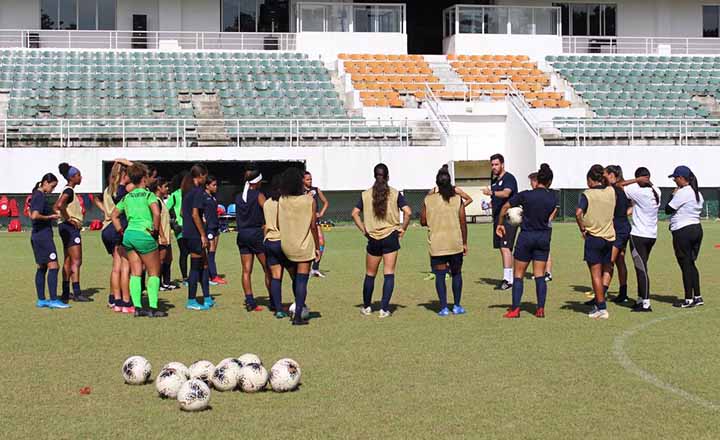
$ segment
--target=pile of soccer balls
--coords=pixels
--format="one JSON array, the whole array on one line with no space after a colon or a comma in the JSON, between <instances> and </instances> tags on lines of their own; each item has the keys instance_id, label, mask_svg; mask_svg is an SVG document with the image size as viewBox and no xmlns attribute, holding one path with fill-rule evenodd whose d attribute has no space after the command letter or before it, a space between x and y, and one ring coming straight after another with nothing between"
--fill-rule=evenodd
<instances>
[{"instance_id":1,"label":"pile of soccer balls","mask_svg":"<svg viewBox=\"0 0 720 440\"><path fill-rule=\"evenodd\" d=\"M287 358L277 361L268 372L259 357L253 354L245 354L237 358L226 358L216 365L206 360L199 360L187 367L179 362L171 362L163 366L154 382L160 398L178 399L180 409L187 411L200 411L209 407L211 387L220 392L238 390L248 393L253 393L265 390L268 385L274 392L286 392L296 390L300 383L301 370L297 361ZM150 362L142 356L132 356L123 363L122 372L125 383L132 385L142 385L148 383L152 374L152 368Z\"/></svg>"}]
</instances>

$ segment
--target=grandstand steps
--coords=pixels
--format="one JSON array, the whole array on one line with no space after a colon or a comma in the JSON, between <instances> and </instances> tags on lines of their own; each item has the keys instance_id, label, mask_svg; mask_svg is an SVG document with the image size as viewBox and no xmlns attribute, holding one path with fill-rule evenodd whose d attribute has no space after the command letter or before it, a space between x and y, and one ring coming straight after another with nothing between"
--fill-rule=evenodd
<instances>
[{"instance_id":1,"label":"grandstand steps","mask_svg":"<svg viewBox=\"0 0 720 440\"><path fill-rule=\"evenodd\" d=\"M708 111L711 119L716 119L720 118L720 104L715 97L710 95L704 96L695 96L691 99L699 104L701 109L702 108Z\"/></svg>"},{"instance_id":2,"label":"grandstand steps","mask_svg":"<svg viewBox=\"0 0 720 440\"><path fill-rule=\"evenodd\" d=\"M431 121L427 120L408 120L408 127L411 135L410 138L410 146L442 146L444 145L442 137Z\"/></svg>"},{"instance_id":3,"label":"grandstand steps","mask_svg":"<svg viewBox=\"0 0 720 440\"><path fill-rule=\"evenodd\" d=\"M197 146L221 146L226 145L231 141L225 130L225 124L220 106L219 97L215 94L192 94L192 105L195 118L198 119L197 126Z\"/></svg>"},{"instance_id":4,"label":"grandstand steps","mask_svg":"<svg viewBox=\"0 0 720 440\"><path fill-rule=\"evenodd\" d=\"M429 61L429 68L433 71L433 75L439 78L441 84L445 85L445 90L449 91L466 92L468 91L467 86L463 85L463 81L462 79L449 64L445 58L444 60Z\"/></svg>"}]
</instances>

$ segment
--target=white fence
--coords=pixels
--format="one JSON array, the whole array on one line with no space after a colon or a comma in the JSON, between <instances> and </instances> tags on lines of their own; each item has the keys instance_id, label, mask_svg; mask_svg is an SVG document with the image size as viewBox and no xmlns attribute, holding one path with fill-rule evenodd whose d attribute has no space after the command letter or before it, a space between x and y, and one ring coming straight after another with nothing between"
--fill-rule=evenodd
<instances>
[{"instance_id":1,"label":"white fence","mask_svg":"<svg viewBox=\"0 0 720 440\"><path fill-rule=\"evenodd\" d=\"M292 51L296 50L296 35L292 33L246 33L224 32L185 32L163 31L156 32L116 31L52 30L14 30L0 29L0 48L48 48L79 49L149 49L220 50L263 50Z\"/></svg>"},{"instance_id":2,"label":"white fence","mask_svg":"<svg viewBox=\"0 0 720 440\"><path fill-rule=\"evenodd\" d=\"M563 40L563 53L594 54L652 54L657 55L720 54L720 38L682 38L660 37L616 37L594 36L565 36Z\"/></svg>"}]
</instances>

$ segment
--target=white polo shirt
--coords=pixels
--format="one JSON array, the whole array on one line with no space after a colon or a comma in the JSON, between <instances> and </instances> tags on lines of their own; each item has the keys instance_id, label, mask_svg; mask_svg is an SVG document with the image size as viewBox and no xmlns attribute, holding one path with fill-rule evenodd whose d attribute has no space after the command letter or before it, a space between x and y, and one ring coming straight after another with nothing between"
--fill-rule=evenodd
<instances>
[{"instance_id":1,"label":"white polo shirt","mask_svg":"<svg viewBox=\"0 0 720 440\"><path fill-rule=\"evenodd\" d=\"M686 185L676 191L668 205L676 211L670 218L670 231L676 231L690 225L699 224L704 201L701 193L699 196L699 202L696 198L695 193L690 185Z\"/></svg>"},{"instance_id":2,"label":"white polo shirt","mask_svg":"<svg viewBox=\"0 0 720 440\"><path fill-rule=\"evenodd\" d=\"M657 231L660 191L654 187L642 187L637 184L632 184L624 187L625 194L633 202L632 213L632 226L631 235L638 237L654 239L657 238Z\"/></svg>"}]
</instances>

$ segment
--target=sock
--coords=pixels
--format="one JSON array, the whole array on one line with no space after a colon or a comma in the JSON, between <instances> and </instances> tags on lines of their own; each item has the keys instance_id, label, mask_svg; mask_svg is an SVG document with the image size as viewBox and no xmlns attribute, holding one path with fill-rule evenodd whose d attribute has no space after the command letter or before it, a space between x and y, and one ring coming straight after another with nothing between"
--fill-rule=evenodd
<instances>
[{"instance_id":1,"label":"sock","mask_svg":"<svg viewBox=\"0 0 720 440\"><path fill-rule=\"evenodd\" d=\"M188 272L187 261L188 255L183 253L181 249L179 264L179 265L181 273L183 280L187 280L188 278Z\"/></svg>"},{"instance_id":2,"label":"sock","mask_svg":"<svg viewBox=\"0 0 720 440\"><path fill-rule=\"evenodd\" d=\"M447 269L432 269L435 276L435 285L440 305L441 310L447 308L447 298L446 281Z\"/></svg>"},{"instance_id":3,"label":"sock","mask_svg":"<svg viewBox=\"0 0 720 440\"><path fill-rule=\"evenodd\" d=\"M149 305L151 309L157 309L158 305L159 290L160 284L160 278L157 276L149 276L147 281L148 293L148 297Z\"/></svg>"},{"instance_id":4,"label":"sock","mask_svg":"<svg viewBox=\"0 0 720 440\"><path fill-rule=\"evenodd\" d=\"M647 309L650 308L650 300L648 299L641 299L643 308Z\"/></svg>"},{"instance_id":5,"label":"sock","mask_svg":"<svg viewBox=\"0 0 720 440\"><path fill-rule=\"evenodd\" d=\"M523 293L524 286L522 278L513 278L512 295L512 308L515 309L520 306Z\"/></svg>"},{"instance_id":6,"label":"sock","mask_svg":"<svg viewBox=\"0 0 720 440\"><path fill-rule=\"evenodd\" d=\"M112 292L108 297L108 303L112 305L115 305L115 296Z\"/></svg>"},{"instance_id":7,"label":"sock","mask_svg":"<svg viewBox=\"0 0 720 440\"><path fill-rule=\"evenodd\" d=\"M375 276L366 275L364 280L363 287L363 304L365 308L370 307L371 305L373 292L374 288Z\"/></svg>"},{"instance_id":8,"label":"sock","mask_svg":"<svg viewBox=\"0 0 720 440\"><path fill-rule=\"evenodd\" d=\"M605 286L604 284L603 289L604 296L606 296L609 289L609 286Z\"/></svg>"},{"instance_id":9,"label":"sock","mask_svg":"<svg viewBox=\"0 0 720 440\"><path fill-rule=\"evenodd\" d=\"M196 299L197 289L197 285L200 280L202 269L202 258L191 258L191 264L188 282L188 300L192 300Z\"/></svg>"},{"instance_id":10,"label":"sock","mask_svg":"<svg viewBox=\"0 0 720 440\"><path fill-rule=\"evenodd\" d=\"M503 280L504 280L509 283L512 283L513 281L513 269L511 268L504 268L503 271Z\"/></svg>"},{"instance_id":11,"label":"sock","mask_svg":"<svg viewBox=\"0 0 720 440\"><path fill-rule=\"evenodd\" d=\"M619 296L622 297L627 297L627 285L620 285L619 288Z\"/></svg>"},{"instance_id":12,"label":"sock","mask_svg":"<svg viewBox=\"0 0 720 440\"><path fill-rule=\"evenodd\" d=\"M203 268L201 274L201 286L204 298L210 297L209 280L209 272L208 268Z\"/></svg>"},{"instance_id":13,"label":"sock","mask_svg":"<svg viewBox=\"0 0 720 440\"><path fill-rule=\"evenodd\" d=\"M607 309L607 305L605 301L601 302L603 303L598 302L597 304L597 308L600 310L605 310Z\"/></svg>"},{"instance_id":14,"label":"sock","mask_svg":"<svg viewBox=\"0 0 720 440\"><path fill-rule=\"evenodd\" d=\"M212 279L216 278L218 274L217 273L216 261L215 260L216 252L212 251L208 252L208 264L209 278Z\"/></svg>"},{"instance_id":15,"label":"sock","mask_svg":"<svg viewBox=\"0 0 720 440\"><path fill-rule=\"evenodd\" d=\"M281 311L282 303L282 280L273 278L272 277L270 286L271 296L271 303L277 312Z\"/></svg>"},{"instance_id":16,"label":"sock","mask_svg":"<svg viewBox=\"0 0 720 440\"><path fill-rule=\"evenodd\" d=\"M35 278L35 283L37 296L38 300L45 301L45 277L47 270L46 266L45 268L37 268Z\"/></svg>"},{"instance_id":17,"label":"sock","mask_svg":"<svg viewBox=\"0 0 720 440\"><path fill-rule=\"evenodd\" d=\"M253 293L250 293L245 295L245 303L247 307L253 309L257 307L257 304L254 297Z\"/></svg>"},{"instance_id":18,"label":"sock","mask_svg":"<svg viewBox=\"0 0 720 440\"><path fill-rule=\"evenodd\" d=\"M319 261L313 261L312 266L312 270L316 270L315 271L319 270L320 265Z\"/></svg>"},{"instance_id":19,"label":"sock","mask_svg":"<svg viewBox=\"0 0 720 440\"><path fill-rule=\"evenodd\" d=\"M73 282L72 285L73 294L74 296L78 296L82 294L82 292L80 288L80 283L78 282Z\"/></svg>"},{"instance_id":20,"label":"sock","mask_svg":"<svg viewBox=\"0 0 720 440\"><path fill-rule=\"evenodd\" d=\"M68 298L70 294L70 282L68 281L63 280L62 283L62 294L63 298Z\"/></svg>"},{"instance_id":21,"label":"sock","mask_svg":"<svg viewBox=\"0 0 720 440\"><path fill-rule=\"evenodd\" d=\"M146 277L146 271L144 270L142 271L141 280L141 292L145 292L147 290Z\"/></svg>"},{"instance_id":22,"label":"sock","mask_svg":"<svg viewBox=\"0 0 720 440\"><path fill-rule=\"evenodd\" d=\"M544 309L546 300L547 292L547 284L544 277L540 276L535 278L536 289L537 301L537 306Z\"/></svg>"},{"instance_id":23,"label":"sock","mask_svg":"<svg viewBox=\"0 0 720 440\"><path fill-rule=\"evenodd\" d=\"M394 274L387 274L389 275L384 275L383 290L381 302L381 310L389 311L389 307L394 288L395 276Z\"/></svg>"},{"instance_id":24,"label":"sock","mask_svg":"<svg viewBox=\"0 0 720 440\"><path fill-rule=\"evenodd\" d=\"M141 297L142 299L142 281L140 276L131 275L129 283L131 299L132 299L133 306L137 308L141 308L142 306Z\"/></svg>"},{"instance_id":25,"label":"sock","mask_svg":"<svg viewBox=\"0 0 720 440\"><path fill-rule=\"evenodd\" d=\"M51 301L57 300L57 289L59 269L49 269L47 277L47 282L49 297Z\"/></svg>"},{"instance_id":26,"label":"sock","mask_svg":"<svg viewBox=\"0 0 720 440\"><path fill-rule=\"evenodd\" d=\"M459 272L455 274L451 274L452 286L453 298L455 306L460 306L462 293L463 283L462 273Z\"/></svg>"},{"instance_id":27,"label":"sock","mask_svg":"<svg viewBox=\"0 0 720 440\"><path fill-rule=\"evenodd\" d=\"M164 262L161 269L162 271L162 284L168 286L166 285L170 285L171 281L171 264L168 262Z\"/></svg>"},{"instance_id":28,"label":"sock","mask_svg":"<svg viewBox=\"0 0 720 440\"><path fill-rule=\"evenodd\" d=\"M307 286L309 278L309 274L296 274L296 280L297 278L295 297L296 311L294 317L294 321L302 321L302 310L304 310L307 293Z\"/></svg>"}]
</instances>

